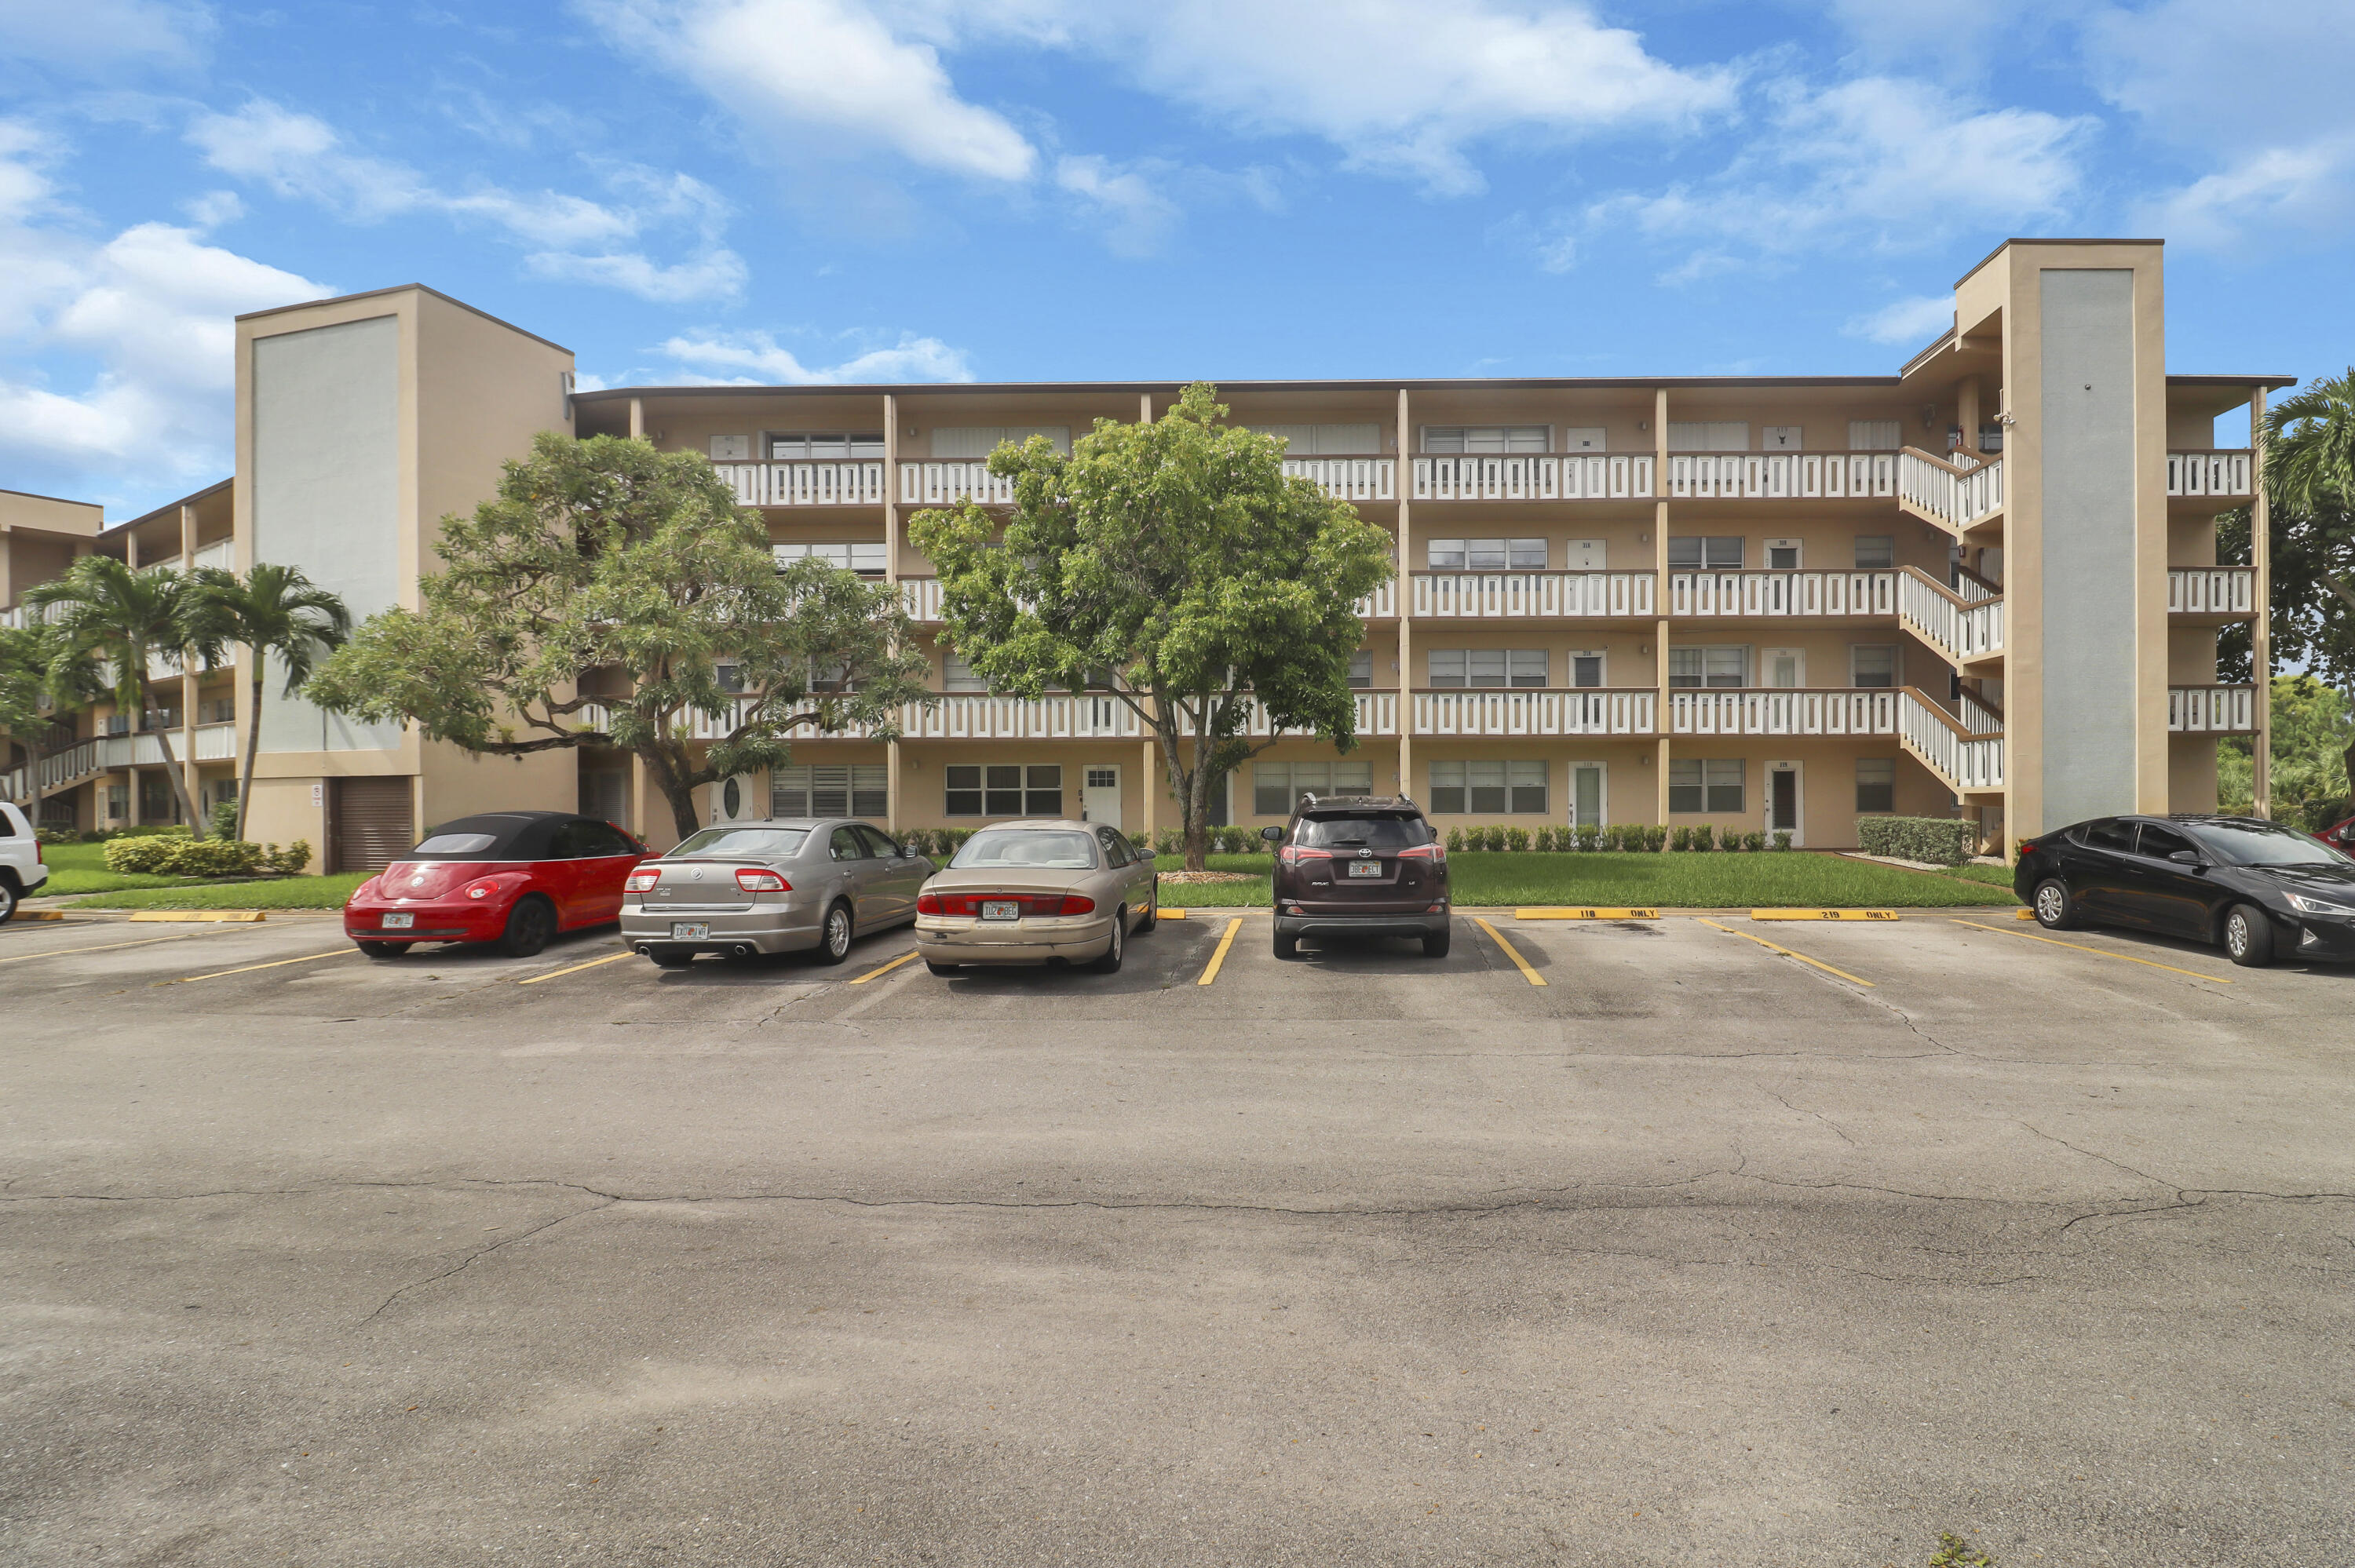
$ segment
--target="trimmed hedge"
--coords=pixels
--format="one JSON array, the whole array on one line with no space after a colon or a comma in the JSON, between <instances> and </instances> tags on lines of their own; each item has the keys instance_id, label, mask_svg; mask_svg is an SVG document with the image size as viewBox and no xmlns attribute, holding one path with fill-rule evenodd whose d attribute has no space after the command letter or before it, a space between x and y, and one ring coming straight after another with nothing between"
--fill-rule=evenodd
<instances>
[{"instance_id":1,"label":"trimmed hedge","mask_svg":"<svg viewBox=\"0 0 2355 1568\"><path fill-rule=\"evenodd\" d=\"M181 832L115 838L105 844L103 854L108 870L122 874L160 874L220 878L252 875L264 870L285 876L301 873L313 856L307 841L297 841L284 848L245 841L220 839L196 840Z\"/></svg>"},{"instance_id":2,"label":"trimmed hedge","mask_svg":"<svg viewBox=\"0 0 2355 1568\"><path fill-rule=\"evenodd\" d=\"M1962 863L1970 859L1977 835L1976 824L1961 819L1882 816L1867 816L1857 819L1858 842L1864 853L1951 866Z\"/></svg>"}]
</instances>

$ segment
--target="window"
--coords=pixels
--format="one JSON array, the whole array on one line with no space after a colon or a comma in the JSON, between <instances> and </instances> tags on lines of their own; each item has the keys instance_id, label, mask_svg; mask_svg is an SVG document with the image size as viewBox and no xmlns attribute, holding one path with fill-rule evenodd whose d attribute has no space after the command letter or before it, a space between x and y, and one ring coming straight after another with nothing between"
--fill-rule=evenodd
<instances>
[{"instance_id":1,"label":"window","mask_svg":"<svg viewBox=\"0 0 2355 1568\"><path fill-rule=\"evenodd\" d=\"M770 816L789 819L832 816L880 817L888 814L888 772L885 765L806 766L779 768L773 770Z\"/></svg>"},{"instance_id":2,"label":"window","mask_svg":"<svg viewBox=\"0 0 2355 1568\"><path fill-rule=\"evenodd\" d=\"M766 438L771 461L856 460L881 460L885 455L885 435L881 432L770 432Z\"/></svg>"},{"instance_id":3,"label":"window","mask_svg":"<svg viewBox=\"0 0 2355 1568\"><path fill-rule=\"evenodd\" d=\"M1373 657L1371 651L1362 649L1351 654L1348 673L1348 684L1354 689L1369 689L1372 686Z\"/></svg>"},{"instance_id":4,"label":"window","mask_svg":"<svg viewBox=\"0 0 2355 1568\"><path fill-rule=\"evenodd\" d=\"M1018 443L1036 434L1047 437L1058 452L1070 452L1070 427L976 427L973 428L934 428L931 437L931 456L943 460L978 460L986 458L1002 442Z\"/></svg>"},{"instance_id":5,"label":"window","mask_svg":"<svg viewBox=\"0 0 2355 1568\"><path fill-rule=\"evenodd\" d=\"M1250 427L1260 433L1284 439L1289 442L1286 456L1298 457L1326 454L1366 455L1378 453L1382 450L1379 426L1373 423L1342 423L1338 424L1269 424Z\"/></svg>"},{"instance_id":6,"label":"window","mask_svg":"<svg viewBox=\"0 0 2355 1568\"><path fill-rule=\"evenodd\" d=\"M1670 812L1738 814L1744 810L1744 761L1737 759L1677 759L1670 761Z\"/></svg>"},{"instance_id":7,"label":"window","mask_svg":"<svg viewBox=\"0 0 2355 1568\"><path fill-rule=\"evenodd\" d=\"M773 554L780 571L805 558L819 558L842 568L866 575L881 575L886 569L886 544L879 542L806 542L773 545Z\"/></svg>"},{"instance_id":8,"label":"window","mask_svg":"<svg viewBox=\"0 0 2355 1568\"><path fill-rule=\"evenodd\" d=\"M1106 868L1117 868L1132 863L1124 843L1117 832L1109 827L1099 827L1095 832Z\"/></svg>"},{"instance_id":9,"label":"window","mask_svg":"<svg viewBox=\"0 0 2355 1568\"><path fill-rule=\"evenodd\" d=\"M1850 645L1851 685L1859 688L1891 688L1896 684L1897 650L1893 645Z\"/></svg>"},{"instance_id":10,"label":"window","mask_svg":"<svg viewBox=\"0 0 2355 1568\"><path fill-rule=\"evenodd\" d=\"M1366 848L1388 854L1432 843L1434 837L1426 823L1412 817L1370 814L1359 816L1321 816L1305 819L1298 825L1294 842L1299 848Z\"/></svg>"},{"instance_id":11,"label":"window","mask_svg":"<svg viewBox=\"0 0 2355 1568\"><path fill-rule=\"evenodd\" d=\"M1550 425L1528 426L1462 427L1423 427L1423 450L1428 453L1468 453L1472 454L1542 453L1549 450Z\"/></svg>"},{"instance_id":12,"label":"window","mask_svg":"<svg viewBox=\"0 0 2355 1568\"><path fill-rule=\"evenodd\" d=\"M1849 444L1850 451L1895 451L1901 445L1900 421L1893 419L1877 420L1850 420L1849 424Z\"/></svg>"},{"instance_id":13,"label":"window","mask_svg":"<svg viewBox=\"0 0 2355 1568\"><path fill-rule=\"evenodd\" d=\"M1854 566L1860 569L1889 569L1893 567L1893 536L1881 535L1858 535L1854 541Z\"/></svg>"},{"instance_id":14,"label":"window","mask_svg":"<svg viewBox=\"0 0 2355 1568\"><path fill-rule=\"evenodd\" d=\"M1671 570L1739 570L1744 563L1745 539L1742 536L1671 536L1668 540L1668 564Z\"/></svg>"},{"instance_id":15,"label":"window","mask_svg":"<svg viewBox=\"0 0 2355 1568\"><path fill-rule=\"evenodd\" d=\"M944 652L943 662L943 690L947 693L986 693L987 682L975 673L965 660L956 654Z\"/></svg>"},{"instance_id":16,"label":"window","mask_svg":"<svg viewBox=\"0 0 2355 1568\"><path fill-rule=\"evenodd\" d=\"M1549 656L1546 650L1434 650L1427 655L1428 682L1433 688L1464 688L1543 687L1547 684Z\"/></svg>"},{"instance_id":17,"label":"window","mask_svg":"<svg viewBox=\"0 0 2355 1568\"><path fill-rule=\"evenodd\" d=\"M720 690L732 694L741 694L745 690L745 680L742 665L733 662L720 662L715 665L715 680Z\"/></svg>"},{"instance_id":18,"label":"window","mask_svg":"<svg viewBox=\"0 0 2355 1568\"><path fill-rule=\"evenodd\" d=\"M1543 570L1548 563L1548 544L1544 538L1433 539L1427 542L1427 562L1433 570L1502 571Z\"/></svg>"},{"instance_id":19,"label":"window","mask_svg":"<svg viewBox=\"0 0 2355 1568\"><path fill-rule=\"evenodd\" d=\"M951 862L951 869L993 868L1086 870L1097 868L1097 850L1090 834L1082 832L1030 829L990 830L977 833L960 848Z\"/></svg>"},{"instance_id":20,"label":"window","mask_svg":"<svg viewBox=\"0 0 2355 1568\"><path fill-rule=\"evenodd\" d=\"M1063 816L1061 765L953 765L944 768L944 813L953 816L986 815L995 817Z\"/></svg>"},{"instance_id":21,"label":"window","mask_svg":"<svg viewBox=\"0 0 2355 1568\"><path fill-rule=\"evenodd\" d=\"M1860 813L1894 811L1895 764L1893 759L1859 758L1856 764L1856 810Z\"/></svg>"},{"instance_id":22,"label":"window","mask_svg":"<svg viewBox=\"0 0 2355 1568\"><path fill-rule=\"evenodd\" d=\"M1092 789L1118 788L1118 771L1114 768L1090 768L1085 770L1085 788Z\"/></svg>"},{"instance_id":23,"label":"window","mask_svg":"<svg viewBox=\"0 0 2355 1568\"><path fill-rule=\"evenodd\" d=\"M1315 794L1321 799L1337 796L1370 796L1373 792L1372 765L1369 762L1311 762L1256 763L1253 768L1253 814L1261 816L1288 817L1301 794Z\"/></svg>"},{"instance_id":24,"label":"window","mask_svg":"<svg viewBox=\"0 0 2355 1568\"><path fill-rule=\"evenodd\" d=\"M1745 644L1708 647L1670 647L1669 652L1669 687L1674 688L1699 688L1738 689L1747 685L1748 649Z\"/></svg>"},{"instance_id":25,"label":"window","mask_svg":"<svg viewBox=\"0 0 2355 1568\"><path fill-rule=\"evenodd\" d=\"M829 842L830 857L838 863L872 858L868 848L855 831L848 827L838 827L833 830Z\"/></svg>"},{"instance_id":26,"label":"window","mask_svg":"<svg viewBox=\"0 0 2355 1568\"><path fill-rule=\"evenodd\" d=\"M719 827L699 831L668 853L675 857L699 855L779 859L790 858L798 853L808 835L808 830L783 828Z\"/></svg>"},{"instance_id":27,"label":"window","mask_svg":"<svg viewBox=\"0 0 2355 1568\"><path fill-rule=\"evenodd\" d=\"M2172 829L2154 823L2143 823L2140 828L2137 853L2146 857L2163 860L2176 852L2193 851L2193 846L2188 838Z\"/></svg>"},{"instance_id":28,"label":"window","mask_svg":"<svg viewBox=\"0 0 2355 1568\"><path fill-rule=\"evenodd\" d=\"M2089 824L2084 831L2083 842L2088 847L2117 853L2132 853L2136 823L2111 818Z\"/></svg>"},{"instance_id":29,"label":"window","mask_svg":"<svg viewBox=\"0 0 2355 1568\"><path fill-rule=\"evenodd\" d=\"M1547 764L1541 760L1438 760L1430 765L1431 810L1435 813L1495 815L1518 813L1544 814L1547 810Z\"/></svg>"},{"instance_id":30,"label":"window","mask_svg":"<svg viewBox=\"0 0 2355 1568\"><path fill-rule=\"evenodd\" d=\"M1801 567L1801 541L1795 539L1770 539L1765 542L1764 550L1765 555L1764 565L1769 570L1796 570Z\"/></svg>"},{"instance_id":31,"label":"window","mask_svg":"<svg viewBox=\"0 0 2355 1568\"><path fill-rule=\"evenodd\" d=\"M1742 421L1672 422L1668 426L1668 450L1672 452L1744 452L1749 450L1747 423Z\"/></svg>"},{"instance_id":32,"label":"window","mask_svg":"<svg viewBox=\"0 0 2355 1568\"><path fill-rule=\"evenodd\" d=\"M1602 687L1605 683L1604 652L1572 652L1569 656L1572 686L1578 688Z\"/></svg>"},{"instance_id":33,"label":"window","mask_svg":"<svg viewBox=\"0 0 2355 1568\"><path fill-rule=\"evenodd\" d=\"M869 825L862 825L858 829L871 858L898 858L903 853L899 843L880 830Z\"/></svg>"}]
</instances>

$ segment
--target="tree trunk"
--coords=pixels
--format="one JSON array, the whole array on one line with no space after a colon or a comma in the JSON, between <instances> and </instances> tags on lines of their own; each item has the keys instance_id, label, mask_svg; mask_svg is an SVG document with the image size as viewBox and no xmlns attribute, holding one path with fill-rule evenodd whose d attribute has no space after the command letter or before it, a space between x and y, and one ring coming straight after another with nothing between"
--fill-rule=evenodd
<instances>
[{"instance_id":1,"label":"tree trunk","mask_svg":"<svg viewBox=\"0 0 2355 1568\"><path fill-rule=\"evenodd\" d=\"M1208 836L1207 808L1209 780L1209 744L1207 732L1209 716L1206 711L1199 715L1194 744L1194 765L1184 811L1187 840L1186 868L1190 871L1207 870Z\"/></svg>"},{"instance_id":2,"label":"tree trunk","mask_svg":"<svg viewBox=\"0 0 2355 1568\"><path fill-rule=\"evenodd\" d=\"M677 766L677 762L661 744L657 743L637 752L648 768L673 812L675 828L681 842L698 830L692 785L686 780L685 771Z\"/></svg>"},{"instance_id":3,"label":"tree trunk","mask_svg":"<svg viewBox=\"0 0 2355 1568\"><path fill-rule=\"evenodd\" d=\"M256 674L251 683L251 702L246 748L241 761L239 794L237 800L235 835L240 841L244 839L261 723L261 709L263 693L262 669L265 656L260 649L254 649Z\"/></svg>"},{"instance_id":4,"label":"tree trunk","mask_svg":"<svg viewBox=\"0 0 2355 1568\"><path fill-rule=\"evenodd\" d=\"M206 837L205 824L199 821L174 752L168 729L160 726L155 730L173 795L189 826L192 838L200 841ZM144 662L146 651L142 648L135 650L142 662L136 677L137 723L131 732L135 738L146 723L149 693Z\"/></svg>"}]
</instances>

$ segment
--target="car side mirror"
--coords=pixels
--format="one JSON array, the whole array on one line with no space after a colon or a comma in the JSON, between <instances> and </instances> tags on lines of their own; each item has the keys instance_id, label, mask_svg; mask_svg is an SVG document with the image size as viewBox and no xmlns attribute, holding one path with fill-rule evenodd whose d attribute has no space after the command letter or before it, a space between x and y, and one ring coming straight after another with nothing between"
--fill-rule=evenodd
<instances>
[{"instance_id":1,"label":"car side mirror","mask_svg":"<svg viewBox=\"0 0 2355 1568\"><path fill-rule=\"evenodd\" d=\"M2171 863L2202 870L2206 869L2206 864L2196 852L2189 850L2171 852L2168 858Z\"/></svg>"},{"instance_id":2,"label":"car side mirror","mask_svg":"<svg viewBox=\"0 0 2355 1568\"><path fill-rule=\"evenodd\" d=\"M1280 842L1284 834L1284 829L1274 826L1263 827L1260 832L1260 837L1266 842Z\"/></svg>"}]
</instances>

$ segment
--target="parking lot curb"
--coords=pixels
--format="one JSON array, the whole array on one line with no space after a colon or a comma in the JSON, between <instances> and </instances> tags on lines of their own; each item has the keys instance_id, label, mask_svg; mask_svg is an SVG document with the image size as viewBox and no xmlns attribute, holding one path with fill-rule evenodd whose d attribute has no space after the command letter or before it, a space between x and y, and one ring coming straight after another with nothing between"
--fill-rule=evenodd
<instances>
[{"instance_id":1,"label":"parking lot curb","mask_svg":"<svg viewBox=\"0 0 2355 1568\"><path fill-rule=\"evenodd\" d=\"M127 916L132 923L259 922L266 920L266 912L261 910L137 910Z\"/></svg>"},{"instance_id":2,"label":"parking lot curb","mask_svg":"<svg viewBox=\"0 0 2355 1568\"><path fill-rule=\"evenodd\" d=\"M30 922L53 922L64 920L65 916L60 911L46 909L33 910L20 908L12 918Z\"/></svg>"},{"instance_id":3,"label":"parking lot curb","mask_svg":"<svg viewBox=\"0 0 2355 1568\"><path fill-rule=\"evenodd\" d=\"M1885 908L1754 908L1750 911L1750 918L1754 921L1776 921L1806 920L1892 921L1902 918L1895 910Z\"/></svg>"},{"instance_id":4,"label":"parking lot curb","mask_svg":"<svg viewBox=\"0 0 2355 1568\"><path fill-rule=\"evenodd\" d=\"M1540 906L1514 908L1512 917L1518 920L1657 919L1663 913L1659 908L1632 907L1562 907Z\"/></svg>"}]
</instances>

